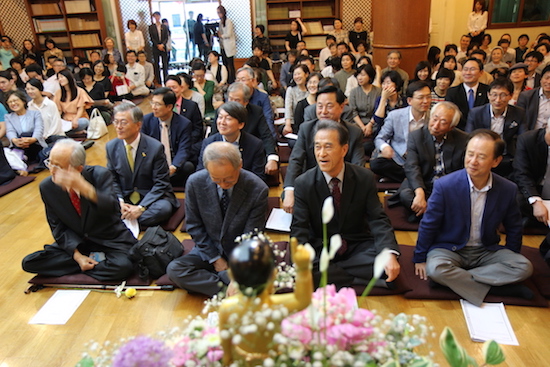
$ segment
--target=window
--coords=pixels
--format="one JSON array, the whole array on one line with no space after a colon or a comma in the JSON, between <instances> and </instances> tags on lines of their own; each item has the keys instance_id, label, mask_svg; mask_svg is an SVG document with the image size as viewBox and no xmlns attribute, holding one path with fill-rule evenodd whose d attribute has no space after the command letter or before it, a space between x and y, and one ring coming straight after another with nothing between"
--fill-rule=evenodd
<instances>
[{"instance_id":1,"label":"window","mask_svg":"<svg viewBox=\"0 0 550 367\"><path fill-rule=\"evenodd\" d=\"M550 25L550 1L546 0L489 0L489 28L519 27L534 26L541 26Z\"/></svg>"}]
</instances>

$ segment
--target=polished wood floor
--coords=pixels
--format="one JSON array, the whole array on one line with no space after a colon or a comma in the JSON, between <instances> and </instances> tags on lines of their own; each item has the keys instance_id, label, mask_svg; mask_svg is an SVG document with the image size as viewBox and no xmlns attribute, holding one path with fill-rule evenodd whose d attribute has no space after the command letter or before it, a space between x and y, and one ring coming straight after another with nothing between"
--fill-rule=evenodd
<instances>
[{"instance_id":1,"label":"polished wood floor","mask_svg":"<svg viewBox=\"0 0 550 367\"><path fill-rule=\"evenodd\" d=\"M50 174L46 171L39 174L34 182L5 196L0 199L0 278L0 367L39 367L74 366L79 359L86 343L92 340L102 342L107 340L116 341L121 338L139 334L149 334L179 326L188 315L196 315L201 311L204 299L181 290L171 292L155 291L140 291L134 299L117 299L113 293L92 292L66 325L28 325L29 321L53 294L56 289L44 289L32 294L23 294L32 275L21 271L21 260L26 254L41 249L43 245L53 242L45 217L44 210L38 190L38 183ZM548 309L507 306L506 310L520 343L518 347L504 346L507 359L505 366L524 366L541 367L549 365L550 313ZM438 336L445 325L451 326L462 343L473 357L481 360L481 344L470 341L459 301L437 301L407 300L400 296L370 297L360 300L360 306L377 310L382 315L402 312L419 314L427 317ZM116 136L111 125L108 135L99 140L88 151L87 163L105 165L105 143ZM416 238L416 232L396 232L399 243L414 245ZM421 351L436 350L435 360L443 363L437 339L432 339ZM524 245L537 246L543 237L525 236ZM287 235L271 234L272 240L288 240ZM176 231L176 236L182 240L189 236ZM271 196L279 195L279 189L271 189ZM148 112L149 106L145 100L143 108Z\"/></svg>"}]
</instances>

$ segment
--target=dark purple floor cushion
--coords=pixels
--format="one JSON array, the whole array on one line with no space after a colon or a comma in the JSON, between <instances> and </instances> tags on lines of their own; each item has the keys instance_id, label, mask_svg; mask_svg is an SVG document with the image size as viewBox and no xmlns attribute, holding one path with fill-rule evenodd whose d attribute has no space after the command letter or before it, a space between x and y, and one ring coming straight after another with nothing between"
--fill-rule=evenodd
<instances>
[{"instance_id":1,"label":"dark purple floor cushion","mask_svg":"<svg viewBox=\"0 0 550 367\"><path fill-rule=\"evenodd\" d=\"M409 286L412 290L404 294L406 299L426 299L449 300L459 300L461 297L448 288L443 286L431 287L428 280L422 280L415 274L414 265L412 261L414 250L414 246L400 245L401 256L400 261L402 274L406 279ZM548 307L548 301L541 295L531 278L523 283L533 291L534 295L533 299L529 300L516 297L500 297L489 295L486 297L485 302L502 302L508 305L530 306L541 307Z\"/></svg>"},{"instance_id":2,"label":"dark purple floor cushion","mask_svg":"<svg viewBox=\"0 0 550 367\"><path fill-rule=\"evenodd\" d=\"M31 182L35 180L37 176L21 176L17 175L13 180L8 183L1 185L0 186L0 197L5 195Z\"/></svg>"},{"instance_id":3,"label":"dark purple floor cushion","mask_svg":"<svg viewBox=\"0 0 550 367\"><path fill-rule=\"evenodd\" d=\"M407 218L413 213L408 210L402 205L397 205L390 207L388 205L388 195L384 199L384 209L386 213L390 220L392 226L395 230L410 231L418 231L419 223L410 223Z\"/></svg>"},{"instance_id":4,"label":"dark purple floor cushion","mask_svg":"<svg viewBox=\"0 0 550 367\"><path fill-rule=\"evenodd\" d=\"M543 296L550 299L550 267L544 260L538 249L530 247L524 246L523 245L521 253L530 260L532 264L534 269L533 274L531 278L533 282Z\"/></svg>"},{"instance_id":5,"label":"dark purple floor cushion","mask_svg":"<svg viewBox=\"0 0 550 367\"><path fill-rule=\"evenodd\" d=\"M122 283L122 280L118 281L100 281L92 277L82 273L75 274L67 275L59 277L50 277L36 276L29 280L29 283L42 285L45 284L58 284L81 285L118 285ZM126 279L126 285L131 286L147 286L151 283L150 280L144 280L140 278L137 274L133 274L133 275Z\"/></svg>"}]
</instances>

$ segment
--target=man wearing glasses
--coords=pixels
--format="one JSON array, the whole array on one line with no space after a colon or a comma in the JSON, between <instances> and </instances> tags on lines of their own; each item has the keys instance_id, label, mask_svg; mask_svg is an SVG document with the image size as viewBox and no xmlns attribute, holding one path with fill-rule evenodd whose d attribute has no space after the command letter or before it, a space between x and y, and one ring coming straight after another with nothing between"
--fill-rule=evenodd
<instances>
[{"instance_id":1,"label":"man wearing glasses","mask_svg":"<svg viewBox=\"0 0 550 367\"><path fill-rule=\"evenodd\" d=\"M228 142L213 142L204 149L202 157L205 169L199 171L190 176L186 185L186 228L196 245L190 253L172 261L167 268L167 274L174 283L190 292L204 294L210 297L221 291L223 286L229 284L227 259L236 245L235 238L254 229L264 229L267 208L268 186L253 173L242 169L242 160L238 147Z\"/></svg>"},{"instance_id":2,"label":"man wearing glasses","mask_svg":"<svg viewBox=\"0 0 550 367\"><path fill-rule=\"evenodd\" d=\"M113 123L116 129L117 137L106 144L107 160L107 167L113 175L115 190L120 202L122 219L135 220L142 226L154 226L166 221L179 206L170 184L168 164L163 144L154 138L140 133L143 119L143 114L140 108L129 102L124 102L114 108L114 118Z\"/></svg>"},{"instance_id":3,"label":"man wearing glasses","mask_svg":"<svg viewBox=\"0 0 550 367\"><path fill-rule=\"evenodd\" d=\"M52 175L40 183L40 191L45 207L47 219L56 242L51 245L46 245L43 250L32 253L23 259L22 266L25 271L49 277L55 277L82 272L100 281L125 279L133 272L133 266L128 257L128 251L137 241L127 229L120 219L120 207L113 189L112 176L106 168L99 166L85 166L86 154L81 144L71 139L62 139L57 142L51 151L50 158L45 161Z\"/></svg>"}]
</instances>

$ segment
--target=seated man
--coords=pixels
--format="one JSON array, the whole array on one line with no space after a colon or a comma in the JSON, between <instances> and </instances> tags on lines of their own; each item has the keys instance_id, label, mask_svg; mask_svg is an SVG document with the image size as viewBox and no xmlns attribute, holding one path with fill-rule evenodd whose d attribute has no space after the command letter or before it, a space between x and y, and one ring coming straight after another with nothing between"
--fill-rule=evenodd
<instances>
[{"instance_id":1,"label":"seated man","mask_svg":"<svg viewBox=\"0 0 550 367\"><path fill-rule=\"evenodd\" d=\"M187 231L195 242L195 246L190 253L172 261L167 268L168 277L180 287L191 292L204 294L210 297L221 291L220 282L228 286L229 281L227 260L235 245L235 238L254 229L264 229L267 206L268 188L264 182L252 173L242 169L242 162L238 148L232 144L224 142L214 142L204 149L203 158L205 169L191 175L186 185L186 225Z\"/></svg>"},{"instance_id":2,"label":"seated man","mask_svg":"<svg viewBox=\"0 0 550 367\"><path fill-rule=\"evenodd\" d=\"M85 166L86 153L81 144L71 139L58 140L51 152L47 165L52 175L40 182L40 192L45 206L47 219L56 242L51 245L46 245L43 250L30 254L23 259L22 266L25 271L49 277L55 277L82 272L100 281L121 280L132 274L133 266L128 257L129 250L137 241L120 219L120 206L113 190L112 177L108 170L100 166Z\"/></svg>"},{"instance_id":3,"label":"seated man","mask_svg":"<svg viewBox=\"0 0 550 367\"><path fill-rule=\"evenodd\" d=\"M143 117L141 109L130 102L123 102L114 109L113 123L116 129L117 137L106 144L107 162L107 167L112 173L114 180L115 191L121 203L121 209L122 219L137 220L141 226L153 226L161 223L168 219L179 206L170 184L168 166L164 146L157 140L147 135L140 133Z\"/></svg>"},{"instance_id":4,"label":"seated man","mask_svg":"<svg viewBox=\"0 0 550 367\"><path fill-rule=\"evenodd\" d=\"M427 83L423 81L418 81L410 84L407 88L407 97L408 107L391 111L384 120L384 124L374 141L376 149L370 164L372 172L395 182L402 182L406 176L403 167L405 162L407 151L407 141L409 133L422 127L428 123L429 115L429 109L431 105L431 92Z\"/></svg>"},{"instance_id":5,"label":"seated man","mask_svg":"<svg viewBox=\"0 0 550 367\"><path fill-rule=\"evenodd\" d=\"M326 198L332 195L334 202L334 216L327 225L328 237L338 233L342 238L342 246L328 267L328 282L335 284L338 288L355 284L367 284L373 276L373 265L376 255L386 248L393 250L395 254L385 267L387 282L391 282L399 275L400 267L396 257L398 248L393 230L379 200L373 174L368 169L344 162L349 146L349 131L341 124L334 121L320 120L313 130L315 157L318 165L297 178L295 182L295 202L291 228L291 237L296 237L299 243L310 243L316 251L313 268L314 284L318 286L320 277L319 260L322 248L323 229L321 209Z\"/></svg>"},{"instance_id":6,"label":"seated man","mask_svg":"<svg viewBox=\"0 0 550 367\"><path fill-rule=\"evenodd\" d=\"M381 70L381 75L387 71L393 70L398 72L401 77L403 81L403 89L407 89L409 81L409 77L408 73L399 67L401 60L402 56L400 51L392 50L387 55L387 67Z\"/></svg>"},{"instance_id":7,"label":"seated man","mask_svg":"<svg viewBox=\"0 0 550 367\"><path fill-rule=\"evenodd\" d=\"M146 134L160 141L163 145L169 168L170 176L170 181L173 186L183 186L188 176L195 171L195 166L190 160L192 132L192 125L190 120L172 111L176 102L176 96L169 88L163 87L153 91L153 95L151 101L152 113L145 115L141 131Z\"/></svg>"},{"instance_id":8,"label":"seated man","mask_svg":"<svg viewBox=\"0 0 550 367\"><path fill-rule=\"evenodd\" d=\"M410 133L407 144L407 157L404 168L406 178L395 195L389 201L390 205L399 202L412 211L408 222L417 222L426 210L428 198L432 191L434 182L445 175L463 168L464 156L468 135L460 130L455 128L460 119L460 112L457 106L449 102L444 101L437 104L433 107L428 125Z\"/></svg>"},{"instance_id":9,"label":"seated man","mask_svg":"<svg viewBox=\"0 0 550 367\"><path fill-rule=\"evenodd\" d=\"M517 147L515 159L513 164L514 170L514 178L519 187L519 191L523 195L519 201L522 214L525 218L535 219L541 222L541 226L547 227L550 214L541 200L550 200L550 173L548 169L548 154L550 147L550 124L544 128L529 131L519 137L517 143ZM546 238L542 243L540 247L541 252L550 266L550 234Z\"/></svg>"},{"instance_id":10,"label":"seated man","mask_svg":"<svg viewBox=\"0 0 550 367\"><path fill-rule=\"evenodd\" d=\"M265 171L266 157L264 148L261 140L253 135L243 130L247 120L247 109L237 102L227 102L218 108L218 114L216 122L218 132L204 140L199 158L199 164L196 170L200 170L204 168L202 156L206 147L213 142L218 141L224 141L238 146L242 159L242 164L244 169L255 174L263 180L266 179Z\"/></svg>"},{"instance_id":11,"label":"seated man","mask_svg":"<svg viewBox=\"0 0 550 367\"><path fill-rule=\"evenodd\" d=\"M528 130L523 109L509 104L513 94L514 87L510 79L498 78L489 85L489 104L472 108L469 112L465 131L469 133L479 128L489 129L497 133L504 141L506 145L502 161L494 171L501 176L509 178L512 173L512 165L516 149L516 141L519 135Z\"/></svg>"},{"instance_id":12,"label":"seated man","mask_svg":"<svg viewBox=\"0 0 550 367\"><path fill-rule=\"evenodd\" d=\"M526 118L529 124L528 129L531 130L545 128L550 117L550 109L548 107L550 96L550 64L543 69L541 74L540 87L539 87L521 92L516 105L525 109Z\"/></svg>"},{"instance_id":13,"label":"seated man","mask_svg":"<svg viewBox=\"0 0 550 367\"><path fill-rule=\"evenodd\" d=\"M533 270L531 263L523 256L519 254L522 241L521 217L516 198L517 186L513 183L490 171L500 163L505 146L504 141L493 131L481 129L473 132L466 149L465 168L443 177L435 182L433 191L428 202L428 208L420 224L417 243L413 259L416 273L422 280L429 277L435 282L448 287L474 305L480 306L488 293L528 298L532 298L533 294L528 288L518 283L528 278ZM501 246L497 229L502 222L506 231L506 244Z\"/></svg>"},{"instance_id":14,"label":"seated man","mask_svg":"<svg viewBox=\"0 0 550 367\"><path fill-rule=\"evenodd\" d=\"M240 103L247 111L247 121L242 131L249 133L262 140L267 157L267 162L265 166L265 173L269 175L277 174L279 157L276 148L276 142L271 133L267 123L260 107L249 103L252 91L246 84L238 82L234 82L229 87L227 91L228 101L232 101ZM217 124L212 124L212 135L218 132ZM217 121L217 115L214 121Z\"/></svg>"},{"instance_id":15,"label":"seated man","mask_svg":"<svg viewBox=\"0 0 550 367\"><path fill-rule=\"evenodd\" d=\"M137 62L137 56L136 51L132 50L128 50L126 54L127 63L126 66L127 69L126 76L132 83L127 87L132 96L136 97L145 96L149 95L150 89L145 85L146 77L145 70L143 66Z\"/></svg>"}]
</instances>

